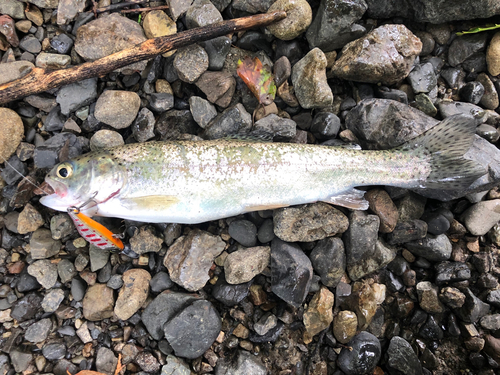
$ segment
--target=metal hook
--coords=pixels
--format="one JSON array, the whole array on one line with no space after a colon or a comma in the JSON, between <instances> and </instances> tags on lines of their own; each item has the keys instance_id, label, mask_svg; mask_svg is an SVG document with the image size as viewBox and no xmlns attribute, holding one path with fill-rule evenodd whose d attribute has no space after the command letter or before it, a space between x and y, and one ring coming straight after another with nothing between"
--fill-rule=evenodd
<instances>
[{"instance_id":1,"label":"metal hook","mask_svg":"<svg viewBox=\"0 0 500 375\"><path fill-rule=\"evenodd\" d=\"M94 199L98 193L96 190L89 199L79 206L72 206L68 207L67 211L70 212L70 211L74 213L79 214L82 208L93 202L94 203L98 203L94 201Z\"/></svg>"}]
</instances>

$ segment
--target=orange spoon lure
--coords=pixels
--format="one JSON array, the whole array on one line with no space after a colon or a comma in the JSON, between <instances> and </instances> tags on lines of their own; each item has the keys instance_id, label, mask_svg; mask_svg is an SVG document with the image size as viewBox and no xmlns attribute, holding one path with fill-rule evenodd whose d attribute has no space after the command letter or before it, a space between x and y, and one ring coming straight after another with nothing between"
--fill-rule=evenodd
<instances>
[{"instance_id":1,"label":"orange spoon lure","mask_svg":"<svg viewBox=\"0 0 500 375\"><path fill-rule=\"evenodd\" d=\"M80 235L88 242L102 249L108 249L112 247L119 248L120 250L124 250L124 244L120 239L115 237L113 233L101 224L95 221L81 212L77 207L71 207L66 210L74 223Z\"/></svg>"}]
</instances>

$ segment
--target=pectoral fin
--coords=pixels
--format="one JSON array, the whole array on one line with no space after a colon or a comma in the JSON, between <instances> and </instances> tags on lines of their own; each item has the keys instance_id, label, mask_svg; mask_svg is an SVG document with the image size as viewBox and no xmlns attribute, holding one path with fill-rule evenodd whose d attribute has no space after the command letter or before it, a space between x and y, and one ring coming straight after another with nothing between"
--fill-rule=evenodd
<instances>
[{"instance_id":1,"label":"pectoral fin","mask_svg":"<svg viewBox=\"0 0 500 375\"><path fill-rule=\"evenodd\" d=\"M132 210L136 209L145 210L149 210L154 211L163 210L179 202L179 198L175 196L161 195L151 195L149 196L145 196L130 198L124 198L120 199L122 205L126 208Z\"/></svg>"},{"instance_id":2,"label":"pectoral fin","mask_svg":"<svg viewBox=\"0 0 500 375\"><path fill-rule=\"evenodd\" d=\"M356 210L366 210L369 206L369 202L366 200L364 198L365 191L359 190L354 188L341 194L330 197L324 201L324 202Z\"/></svg>"},{"instance_id":3,"label":"pectoral fin","mask_svg":"<svg viewBox=\"0 0 500 375\"><path fill-rule=\"evenodd\" d=\"M246 212L261 211L278 209L279 208L287 207L290 205L284 204L271 204L269 205L258 205L246 206L245 208Z\"/></svg>"}]
</instances>

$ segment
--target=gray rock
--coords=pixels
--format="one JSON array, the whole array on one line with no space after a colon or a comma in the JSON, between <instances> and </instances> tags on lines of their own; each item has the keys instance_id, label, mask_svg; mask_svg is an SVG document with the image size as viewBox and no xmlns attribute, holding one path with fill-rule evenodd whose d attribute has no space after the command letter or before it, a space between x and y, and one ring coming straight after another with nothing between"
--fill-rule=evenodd
<instances>
[{"instance_id":1,"label":"gray rock","mask_svg":"<svg viewBox=\"0 0 500 375\"><path fill-rule=\"evenodd\" d=\"M325 52L327 52L342 48L349 42L359 38L366 33L366 29L362 26L356 23L363 15L367 9L367 3L363 0L356 0L352 1L342 0L322 0L320 6L314 19L307 31L306 36L311 49L315 47L321 48Z\"/></svg>"},{"instance_id":2,"label":"gray rock","mask_svg":"<svg viewBox=\"0 0 500 375\"><path fill-rule=\"evenodd\" d=\"M293 66L292 71L291 79L295 90L295 94L300 104L304 108L313 108L324 107L332 104L333 100L333 94L327 82L326 71L327 61L323 52L318 48L314 48L298 62Z\"/></svg>"},{"instance_id":3,"label":"gray rock","mask_svg":"<svg viewBox=\"0 0 500 375\"><path fill-rule=\"evenodd\" d=\"M226 282L223 277L220 276L212 290L212 294L215 299L227 306L235 306L248 296L250 286L252 285L252 280L246 283L233 285Z\"/></svg>"},{"instance_id":4,"label":"gray rock","mask_svg":"<svg viewBox=\"0 0 500 375\"><path fill-rule=\"evenodd\" d=\"M90 245L89 250L91 269L92 273L101 269L105 266L108 261L110 253L106 250L101 249L93 245Z\"/></svg>"},{"instance_id":5,"label":"gray rock","mask_svg":"<svg viewBox=\"0 0 500 375\"><path fill-rule=\"evenodd\" d=\"M18 373L20 373L26 370L31 362L33 358L32 354L23 352L19 349L16 348L9 353L11 361L15 371Z\"/></svg>"},{"instance_id":6,"label":"gray rock","mask_svg":"<svg viewBox=\"0 0 500 375\"><path fill-rule=\"evenodd\" d=\"M500 290L498 289L496 290L490 291L487 296L487 302L492 305L498 308L500 307Z\"/></svg>"},{"instance_id":7,"label":"gray rock","mask_svg":"<svg viewBox=\"0 0 500 375\"><path fill-rule=\"evenodd\" d=\"M70 65L71 61L71 56L67 55L54 54L42 52L42 53L38 54L35 61L35 65L40 68L49 69L61 69L66 68Z\"/></svg>"},{"instance_id":8,"label":"gray rock","mask_svg":"<svg viewBox=\"0 0 500 375\"><path fill-rule=\"evenodd\" d=\"M58 131L60 131L63 127L66 120L66 116L63 116L58 105L50 111L45 120L44 125L45 130L53 132Z\"/></svg>"},{"instance_id":9,"label":"gray rock","mask_svg":"<svg viewBox=\"0 0 500 375\"><path fill-rule=\"evenodd\" d=\"M311 262L301 249L297 245L284 242L277 238L272 241L271 248L271 290L280 298L293 306L298 307L302 304L309 291L313 274L313 270Z\"/></svg>"},{"instance_id":10,"label":"gray rock","mask_svg":"<svg viewBox=\"0 0 500 375\"><path fill-rule=\"evenodd\" d=\"M467 280L471 278L471 272L467 264L459 262L441 262L435 266L436 270L436 279L435 281L437 285L452 282L457 282Z\"/></svg>"},{"instance_id":11,"label":"gray rock","mask_svg":"<svg viewBox=\"0 0 500 375\"><path fill-rule=\"evenodd\" d=\"M433 315L429 315L426 322L421 326L418 332L421 337L427 340L436 341L443 339L443 331L436 321Z\"/></svg>"},{"instance_id":12,"label":"gray rock","mask_svg":"<svg viewBox=\"0 0 500 375\"><path fill-rule=\"evenodd\" d=\"M14 19L21 20L19 19L24 19L26 18L24 12L24 6L19 1L15 0L5 0L1 2L0 3L0 14L7 15Z\"/></svg>"},{"instance_id":13,"label":"gray rock","mask_svg":"<svg viewBox=\"0 0 500 375\"><path fill-rule=\"evenodd\" d=\"M66 354L66 347L64 344L60 343L51 343L43 346L42 351L43 356L47 359L50 360L59 360L64 358Z\"/></svg>"},{"instance_id":14,"label":"gray rock","mask_svg":"<svg viewBox=\"0 0 500 375\"><path fill-rule=\"evenodd\" d=\"M438 121L407 105L396 101L384 99L365 99L358 103L358 105L349 112L346 118L346 128L352 131L360 141L364 148L373 149L389 149L400 145L415 137L436 125Z\"/></svg>"},{"instance_id":15,"label":"gray rock","mask_svg":"<svg viewBox=\"0 0 500 375\"><path fill-rule=\"evenodd\" d=\"M66 214L59 214L51 217L50 225L51 235L54 240L59 240L64 238L68 236L75 231L75 227L70 217Z\"/></svg>"},{"instance_id":16,"label":"gray rock","mask_svg":"<svg viewBox=\"0 0 500 375\"><path fill-rule=\"evenodd\" d=\"M448 259L451 257L452 247L451 242L445 234L437 236L428 235L423 239L407 243L406 243L405 247L409 250L415 255L423 257L430 261L443 261Z\"/></svg>"},{"instance_id":17,"label":"gray rock","mask_svg":"<svg viewBox=\"0 0 500 375\"><path fill-rule=\"evenodd\" d=\"M116 275L112 275L106 283L106 287L107 286L112 289L117 290L121 288L122 287L124 282L123 281L122 275L120 275L114 274Z\"/></svg>"},{"instance_id":18,"label":"gray rock","mask_svg":"<svg viewBox=\"0 0 500 375\"><path fill-rule=\"evenodd\" d=\"M358 82L377 83L381 83L387 85L392 85L405 78L410 71L416 58L421 52L422 44L418 38L413 34L403 25L385 25L377 28L365 36L347 44L343 49L341 57L337 60L332 68L332 73L337 77Z\"/></svg>"},{"instance_id":19,"label":"gray rock","mask_svg":"<svg viewBox=\"0 0 500 375\"><path fill-rule=\"evenodd\" d=\"M173 348L176 355L187 358L192 359L199 357L212 345L220 332L221 326L221 319L217 311L209 301L203 300L195 301L170 320L164 325L165 337Z\"/></svg>"},{"instance_id":20,"label":"gray rock","mask_svg":"<svg viewBox=\"0 0 500 375\"><path fill-rule=\"evenodd\" d=\"M338 284L345 273L346 263L346 257L344 249L344 245L341 239L336 237L330 237L319 241L314 248L309 256L314 270L321 276L321 281L325 286L335 288Z\"/></svg>"},{"instance_id":21,"label":"gray rock","mask_svg":"<svg viewBox=\"0 0 500 375\"><path fill-rule=\"evenodd\" d=\"M150 285L151 291L155 293L159 293L170 288L174 285L173 281L170 279L169 275L165 272L159 272L154 275L150 281Z\"/></svg>"},{"instance_id":22,"label":"gray rock","mask_svg":"<svg viewBox=\"0 0 500 375\"><path fill-rule=\"evenodd\" d=\"M238 284L245 283L252 280L257 275L261 273L269 264L271 248L267 246L259 246L250 248L238 250L229 254L224 261L224 266L225 278L229 284Z\"/></svg>"},{"instance_id":23,"label":"gray rock","mask_svg":"<svg viewBox=\"0 0 500 375\"><path fill-rule=\"evenodd\" d=\"M266 375L268 372L266 368L257 357L246 351L240 350L238 353L238 357L236 363L233 363L228 357L222 358L218 360L217 365L215 369L215 375L237 375L241 374L262 375Z\"/></svg>"},{"instance_id":24,"label":"gray rock","mask_svg":"<svg viewBox=\"0 0 500 375\"><path fill-rule=\"evenodd\" d=\"M255 225L251 221L245 220L235 220L230 223L228 228L228 232L231 237L235 240L242 245L246 247L251 247L256 245L257 239L257 229Z\"/></svg>"},{"instance_id":25,"label":"gray rock","mask_svg":"<svg viewBox=\"0 0 500 375\"><path fill-rule=\"evenodd\" d=\"M192 116L190 110L170 110L161 114L158 118L155 125L155 132L160 136L162 141L167 140L175 140L185 134L197 134L199 129Z\"/></svg>"},{"instance_id":26,"label":"gray rock","mask_svg":"<svg viewBox=\"0 0 500 375\"><path fill-rule=\"evenodd\" d=\"M97 353L95 363L97 371L103 373L109 374L113 374L116 368L118 361L113 352L113 351L105 347L100 347Z\"/></svg>"},{"instance_id":27,"label":"gray rock","mask_svg":"<svg viewBox=\"0 0 500 375\"><path fill-rule=\"evenodd\" d=\"M31 293L18 300L14 306L11 311L11 317L15 319L19 322L21 322L32 319L34 318L36 313L40 312L40 306L42 299L40 296L34 293Z\"/></svg>"},{"instance_id":28,"label":"gray rock","mask_svg":"<svg viewBox=\"0 0 500 375\"><path fill-rule=\"evenodd\" d=\"M466 102L474 104L478 104L481 100L483 96L485 91L484 87L481 83L474 81L466 83L460 90L459 93L461 98Z\"/></svg>"},{"instance_id":29,"label":"gray rock","mask_svg":"<svg viewBox=\"0 0 500 375\"><path fill-rule=\"evenodd\" d=\"M47 338L50 331L52 327L52 323L50 319L46 318L38 321L28 327L25 333L24 338L30 342L34 343L38 343L43 341Z\"/></svg>"},{"instance_id":30,"label":"gray rock","mask_svg":"<svg viewBox=\"0 0 500 375\"><path fill-rule=\"evenodd\" d=\"M346 216L340 211L325 203L319 202L311 204L284 208L275 210L274 215L274 231L275 235L284 241L293 242L299 241L304 242L310 242L332 236L338 233L342 233L346 231L349 224Z\"/></svg>"},{"instance_id":31,"label":"gray rock","mask_svg":"<svg viewBox=\"0 0 500 375\"><path fill-rule=\"evenodd\" d=\"M31 62L27 61L13 61L15 62L4 63L0 64L0 84L2 84L13 81L22 77L29 73L35 66Z\"/></svg>"},{"instance_id":32,"label":"gray rock","mask_svg":"<svg viewBox=\"0 0 500 375\"><path fill-rule=\"evenodd\" d=\"M179 49L175 55L173 65L177 72L179 79L188 83L193 83L209 68L209 57L205 50L197 44L192 45Z\"/></svg>"},{"instance_id":33,"label":"gray rock","mask_svg":"<svg viewBox=\"0 0 500 375\"><path fill-rule=\"evenodd\" d=\"M97 98L97 78L91 78L64 86L59 90L56 99L57 103L59 103L61 107L61 113L67 117L72 112L80 108L90 104Z\"/></svg>"},{"instance_id":34,"label":"gray rock","mask_svg":"<svg viewBox=\"0 0 500 375\"><path fill-rule=\"evenodd\" d=\"M451 44L448 53L448 61L450 65L454 67L458 65L463 62L477 52L485 49L488 36L483 33L476 33L474 34L466 35L455 38Z\"/></svg>"},{"instance_id":35,"label":"gray rock","mask_svg":"<svg viewBox=\"0 0 500 375\"><path fill-rule=\"evenodd\" d=\"M259 242L263 244L272 241L272 240L275 236L273 228L273 221L270 219L266 219L259 228L258 231L257 235Z\"/></svg>"},{"instance_id":36,"label":"gray rock","mask_svg":"<svg viewBox=\"0 0 500 375\"><path fill-rule=\"evenodd\" d=\"M390 342L386 353L387 361L387 366L390 374L399 375L399 374L414 375L422 375L423 373L421 364L411 346L406 340L398 336L394 336Z\"/></svg>"},{"instance_id":37,"label":"gray rock","mask_svg":"<svg viewBox=\"0 0 500 375\"><path fill-rule=\"evenodd\" d=\"M51 39L51 46L60 54L65 55L63 54L68 54L73 46L74 42L73 39L66 34L62 33L55 36ZM81 0L77 0L80 1L81 3ZM59 17L59 12L58 15Z\"/></svg>"},{"instance_id":38,"label":"gray rock","mask_svg":"<svg viewBox=\"0 0 500 375\"><path fill-rule=\"evenodd\" d=\"M236 81L231 73L223 71L219 72L207 71L194 83L206 96L209 101L223 108L228 107L231 101L236 88Z\"/></svg>"},{"instance_id":39,"label":"gray rock","mask_svg":"<svg viewBox=\"0 0 500 375\"><path fill-rule=\"evenodd\" d=\"M227 109L216 117L212 121L205 129L202 135L203 139L216 139L225 137L229 135L238 134L246 134L252 127L252 119L250 114L245 109L242 104L238 104Z\"/></svg>"},{"instance_id":40,"label":"gray rock","mask_svg":"<svg viewBox=\"0 0 500 375\"><path fill-rule=\"evenodd\" d=\"M338 365L343 372L347 375L359 375L372 373L381 357L381 347L378 339L373 335L365 331L362 331L353 338L341 351L338 357ZM346 349L348 347L352 348L352 350Z\"/></svg>"},{"instance_id":41,"label":"gray rock","mask_svg":"<svg viewBox=\"0 0 500 375\"><path fill-rule=\"evenodd\" d=\"M415 66L413 70L409 73L408 78L413 89L414 93L427 93L431 91L437 84L437 79L435 74L433 65L430 63L426 63L424 64L420 64Z\"/></svg>"},{"instance_id":42,"label":"gray rock","mask_svg":"<svg viewBox=\"0 0 500 375\"><path fill-rule=\"evenodd\" d=\"M154 227L150 226L141 226L138 231L137 229L134 234L130 241L131 250L140 255L150 252L158 252L161 250L163 239L157 236Z\"/></svg>"},{"instance_id":43,"label":"gray rock","mask_svg":"<svg viewBox=\"0 0 500 375\"><path fill-rule=\"evenodd\" d=\"M170 93L151 93L150 98L150 108L157 113L161 113L170 109L174 107L175 100L174 99L174 95Z\"/></svg>"},{"instance_id":44,"label":"gray rock","mask_svg":"<svg viewBox=\"0 0 500 375\"><path fill-rule=\"evenodd\" d=\"M57 265L53 263L46 259L42 259L35 262L28 266L28 273L36 278L39 283L46 289L49 289L53 287L57 281Z\"/></svg>"},{"instance_id":45,"label":"gray rock","mask_svg":"<svg viewBox=\"0 0 500 375\"><path fill-rule=\"evenodd\" d=\"M57 310L64 299L65 295L64 291L61 289L52 289L47 293L42 301L41 306L46 313L52 313L56 311Z\"/></svg>"},{"instance_id":46,"label":"gray rock","mask_svg":"<svg viewBox=\"0 0 500 375\"><path fill-rule=\"evenodd\" d=\"M492 315L487 315L482 318L481 317L480 324L482 328L490 330L495 331L500 329L500 314L490 314Z\"/></svg>"},{"instance_id":47,"label":"gray rock","mask_svg":"<svg viewBox=\"0 0 500 375\"><path fill-rule=\"evenodd\" d=\"M136 141L140 143L145 142L155 136L154 131L155 119L154 115L150 110L146 108L142 108L139 112L132 126L132 134Z\"/></svg>"},{"instance_id":48,"label":"gray rock","mask_svg":"<svg viewBox=\"0 0 500 375\"><path fill-rule=\"evenodd\" d=\"M322 140L335 138L340 130L341 126L341 122L339 117L333 113L329 112L320 112L315 116L311 125L311 131L316 138Z\"/></svg>"},{"instance_id":49,"label":"gray rock","mask_svg":"<svg viewBox=\"0 0 500 375\"><path fill-rule=\"evenodd\" d=\"M186 362L181 359L171 355L167 355L166 360L166 364L162 368L161 375L190 375L191 371L189 367Z\"/></svg>"},{"instance_id":50,"label":"gray rock","mask_svg":"<svg viewBox=\"0 0 500 375\"><path fill-rule=\"evenodd\" d=\"M287 17L283 20L267 25L267 30L277 38L281 40L286 40L286 41L294 39L307 30L312 21L312 9L308 2L304 0L296 0L292 1L284 0L277 0L268 8L268 13L279 11L283 11L287 12Z\"/></svg>"},{"instance_id":51,"label":"gray rock","mask_svg":"<svg viewBox=\"0 0 500 375\"><path fill-rule=\"evenodd\" d=\"M42 48L41 44L38 39L34 36L30 34L28 34L19 41L19 47L25 51L29 52L33 54L37 54L42 51L41 50Z\"/></svg>"},{"instance_id":52,"label":"gray rock","mask_svg":"<svg viewBox=\"0 0 500 375\"><path fill-rule=\"evenodd\" d=\"M271 114L255 122L252 130L249 134L251 137L254 133L257 136L263 134L268 134L272 136L273 140L278 141L288 141L295 137L296 133L296 124L293 120L285 118L280 117L275 114Z\"/></svg>"},{"instance_id":53,"label":"gray rock","mask_svg":"<svg viewBox=\"0 0 500 375\"><path fill-rule=\"evenodd\" d=\"M427 233L427 225L425 221L419 220L409 220L411 221L398 222L393 232L387 235L387 242L392 245L405 243L421 239L425 237Z\"/></svg>"},{"instance_id":54,"label":"gray rock","mask_svg":"<svg viewBox=\"0 0 500 375\"><path fill-rule=\"evenodd\" d=\"M464 305L460 308L455 310L456 315L461 319L466 322L471 323L475 323L484 316L487 315L490 310L490 306L486 303L483 302L471 292L469 288L463 288L462 291L466 297Z\"/></svg>"},{"instance_id":55,"label":"gray rock","mask_svg":"<svg viewBox=\"0 0 500 375\"><path fill-rule=\"evenodd\" d=\"M122 129L131 125L136 117L140 107L140 98L137 93L129 91L113 90L107 90L100 95L96 103L94 114L96 119L109 125L116 129Z\"/></svg>"},{"instance_id":56,"label":"gray rock","mask_svg":"<svg viewBox=\"0 0 500 375\"><path fill-rule=\"evenodd\" d=\"M6 167L1 171L0 175L5 182L7 184L11 185L15 183L21 179L21 175L25 176L28 172L26 166L20 160L17 156L18 155L14 155L8 159L8 163ZM18 171L19 173L15 172Z\"/></svg>"},{"instance_id":57,"label":"gray rock","mask_svg":"<svg viewBox=\"0 0 500 375\"><path fill-rule=\"evenodd\" d=\"M500 103L498 94L494 84L488 76L488 75L484 73L480 73L477 78L477 82L481 83L484 88L484 94L481 99L480 104L484 107L488 109L494 110L498 107Z\"/></svg>"},{"instance_id":58,"label":"gray rock","mask_svg":"<svg viewBox=\"0 0 500 375\"><path fill-rule=\"evenodd\" d=\"M458 115L471 116L475 118L477 123L480 123L486 120L485 112L484 109L478 106L471 103L462 102L458 101L441 101L438 105L439 111L443 118L449 117L454 115Z\"/></svg>"},{"instance_id":59,"label":"gray rock","mask_svg":"<svg viewBox=\"0 0 500 375\"><path fill-rule=\"evenodd\" d=\"M463 222L471 234L478 236L485 235L500 219L500 199L496 199L492 200L479 202L472 206L463 213Z\"/></svg>"},{"instance_id":60,"label":"gray rock","mask_svg":"<svg viewBox=\"0 0 500 375\"><path fill-rule=\"evenodd\" d=\"M210 122L214 118L217 116L217 112L215 106L208 101L200 97L196 96L191 96L189 99L190 108L193 118L200 127L204 129Z\"/></svg>"},{"instance_id":61,"label":"gray rock","mask_svg":"<svg viewBox=\"0 0 500 375\"><path fill-rule=\"evenodd\" d=\"M81 279L77 278L73 278L71 282L71 295L74 297L72 298L76 301L82 301L86 291L86 284Z\"/></svg>"},{"instance_id":62,"label":"gray rock","mask_svg":"<svg viewBox=\"0 0 500 375\"><path fill-rule=\"evenodd\" d=\"M201 43L200 44L208 54L209 62L209 70L218 71L222 69L227 55L229 53L231 46L231 39L225 36L221 36Z\"/></svg>"},{"instance_id":63,"label":"gray rock","mask_svg":"<svg viewBox=\"0 0 500 375\"><path fill-rule=\"evenodd\" d=\"M223 21L222 16L215 6L208 0L195 0L186 12L185 19L186 24L188 29L199 27L206 26L214 23Z\"/></svg>"}]
</instances>

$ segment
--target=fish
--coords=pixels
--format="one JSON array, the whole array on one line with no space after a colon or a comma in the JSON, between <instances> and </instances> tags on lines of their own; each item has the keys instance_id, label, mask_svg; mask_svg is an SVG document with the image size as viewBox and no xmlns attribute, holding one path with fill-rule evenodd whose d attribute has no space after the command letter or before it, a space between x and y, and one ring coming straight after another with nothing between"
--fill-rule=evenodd
<instances>
[{"instance_id":1,"label":"fish","mask_svg":"<svg viewBox=\"0 0 500 375\"><path fill-rule=\"evenodd\" d=\"M278 143L246 140L222 139L206 141L179 141L136 143L92 152L58 164L46 176L45 181L55 192L40 199L42 204L55 210L66 211L68 207L77 207L90 200L94 203L81 208L82 213L90 217L95 215L155 223L171 223L194 224L225 218L248 212L273 209L321 201L354 209L368 209L368 203L359 187L377 185L395 186L412 189L438 189L457 190L464 189L487 171L479 164L464 158L464 153L472 146L476 125L474 118L453 116L445 119L426 132L393 149L387 150L361 150L308 144Z\"/></svg>"}]
</instances>

